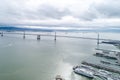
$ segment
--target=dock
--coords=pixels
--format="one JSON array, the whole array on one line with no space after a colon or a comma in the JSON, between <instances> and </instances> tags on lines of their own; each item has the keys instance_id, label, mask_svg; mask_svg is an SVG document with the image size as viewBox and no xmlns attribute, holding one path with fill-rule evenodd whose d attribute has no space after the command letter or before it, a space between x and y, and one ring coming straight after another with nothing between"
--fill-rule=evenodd
<instances>
[{"instance_id":1,"label":"dock","mask_svg":"<svg viewBox=\"0 0 120 80\"><path fill-rule=\"evenodd\" d=\"M103 53L95 53L94 56L101 57L103 57L109 59L117 60L117 58L118 57L114 56L107 55Z\"/></svg>"},{"instance_id":2,"label":"dock","mask_svg":"<svg viewBox=\"0 0 120 80\"><path fill-rule=\"evenodd\" d=\"M94 67L100 69L106 70L112 72L119 73L120 75L120 68L119 70L111 67L102 65L100 64L96 64L91 62L83 61L82 64Z\"/></svg>"}]
</instances>

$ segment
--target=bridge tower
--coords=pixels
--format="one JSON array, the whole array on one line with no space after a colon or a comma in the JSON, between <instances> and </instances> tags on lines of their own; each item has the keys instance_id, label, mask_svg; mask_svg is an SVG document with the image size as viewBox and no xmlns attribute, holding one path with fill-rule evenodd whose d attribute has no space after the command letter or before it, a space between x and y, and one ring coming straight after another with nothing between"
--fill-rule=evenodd
<instances>
[{"instance_id":1,"label":"bridge tower","mask_svg":"<svg viewBox=\"0 0 120 80\"><path fill-rule=\"evenodd\" d=\"M37 40L40 40L40 37L42 36L38 35L37 36Z\"/></svg>"},{"instance_id":2,"label":"bridge tower","mask_svg":"<svg viewBox=\"0 0 120 80\"><path fill-rule=\"evenodd\" d=\"M23 39L25 39L25 31L23 34Z\"/></svg>"},{"instance_id":3,"label":"bridge tower","mask_svg":"<svg viewBox=\"0 0 120 80\"><path fill-rule=\"evenodd\" d=\"M56 42L56 31L55 33L54 39Z\"/></svg>"},{"instance_id":4,"label":"bridge tower","mask_svg":"<svg viewBox=\"0 0 120 80\"><path fill-rule=\"evenodd\" d=\"M3 32L1 32L1 37L3 37Z\"/></svg>"}]
</instances>

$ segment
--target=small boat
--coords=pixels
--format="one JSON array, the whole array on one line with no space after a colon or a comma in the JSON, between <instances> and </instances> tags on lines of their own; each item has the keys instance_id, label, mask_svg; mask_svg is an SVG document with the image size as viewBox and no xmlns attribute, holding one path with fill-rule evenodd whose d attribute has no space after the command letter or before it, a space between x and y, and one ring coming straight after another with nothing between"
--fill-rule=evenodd
<instances>
[{"instance_id":1,"label":"small boat","mask_svg":"<svg viewBox=\"0 0 120 80\"><path fill-rule=\"evenodd\" d=\"M61 75L57 75L55 78L55 80L66 80L62 78Z\"/></svg>"},{"instance_id":2,"label":"small boat","mask_svg":"<svg viewBox=\"0 0 120 80\"><path fill-rule=\"evenodd\" d=\"M75 73L92 79L94 78L94 74L93 70L89 67L85 66L75 66L77 67L73 67L73 69Z\"/></svg>"}]
</instances>

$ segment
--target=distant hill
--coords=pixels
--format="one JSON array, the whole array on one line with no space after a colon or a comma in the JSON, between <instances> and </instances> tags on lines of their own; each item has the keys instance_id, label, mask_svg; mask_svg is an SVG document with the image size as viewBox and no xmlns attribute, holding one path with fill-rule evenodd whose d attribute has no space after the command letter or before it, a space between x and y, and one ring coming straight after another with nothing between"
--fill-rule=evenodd
<instances>
[{"instance_id":1,"label":"distant hill","mask_svg":"<svg viewBox=\"0 0 120 80\"><path fill-rule=\"evenodd\" d=\"M45 29L41 29L29 28L23 28L10 26L3 26L5 27L1 26L0 25L0 30L5 31L41 31L48 32L52 32L54 30Z\"/></svg>"},{"instance_id":2,"label":"distant hill","mask_svg":"<svg viewBox=\"0 0 120 80\"><path fill-rule=\"evenodd\" d=\"M37 31L50 32L56 31L67 32L118 32L119 34L120 30L119 28L113 29L115 28L98 28L88 29L90 28L86 29L88 28L82 29L78 29L80 30L74 29L63 30L53 29L45 29L41 28L43 29L39 28L40 29L36 28L38 29L34 28L21 28L23 27L19 28L21 27L7 26L0 26L0 30L5 31Z\"/></svg>"}]
</instances>

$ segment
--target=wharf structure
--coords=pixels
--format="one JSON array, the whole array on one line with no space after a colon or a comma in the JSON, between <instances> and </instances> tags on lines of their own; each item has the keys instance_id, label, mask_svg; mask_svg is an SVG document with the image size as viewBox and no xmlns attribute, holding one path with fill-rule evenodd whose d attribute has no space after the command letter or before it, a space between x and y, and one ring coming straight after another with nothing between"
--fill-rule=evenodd
<instances>
[{"instance_id":1,"label":"wharf structure","mask_svg":"<svg viewBox=\"0 0 120 80\"><path fill-rule=\"evenodd\" d=\"M109 65L103 65L90 62L86 61L83 61L82 64L94 67L100 69L106 70L112 72L119 73L120 75L120 69L108 66Z\"/></svg>"},{"instance_id":2,"label":"wharf structure","mask_svg":"<svg viewBox=\"0 0 120 80\"><path fill-rule=\"evenodd\" d=\"M108 50L97 47L98 48L95 48L96 53L94 54L92 55L94 56L90 56L92 57L87 60L82 61L82 64L94 67L98 69L101 69L116 73L120 74L120 50ZM99 46L99 45L97 42L98 46ZM115 47L114 45L113 47Z\"/></svg>"}]
</instances>

